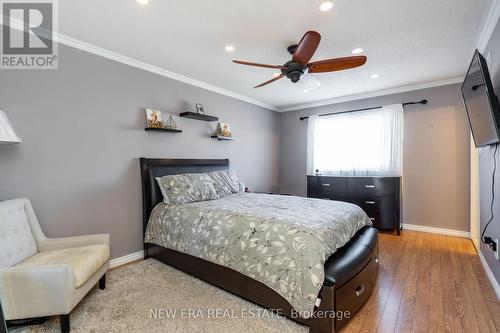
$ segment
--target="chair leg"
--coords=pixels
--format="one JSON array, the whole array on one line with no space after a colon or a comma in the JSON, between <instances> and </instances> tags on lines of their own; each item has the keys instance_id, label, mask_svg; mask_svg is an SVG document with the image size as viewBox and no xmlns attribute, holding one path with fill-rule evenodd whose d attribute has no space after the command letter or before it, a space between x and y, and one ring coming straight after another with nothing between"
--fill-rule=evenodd
<instances>
[{"instance_id":1,"label":"chair leg","mask_svg":"<svg viewBox=\"0 0 500 333\"><path fill-rule=\"evenodd\" d=\"M70 331L70 315L68 314L64 315L60 315L60 323L61 333L69 333Z\"/></svg>"},{"instance_id":2,"label":"chair leg","mask_svg":"<svg viewBox=\"0 0 500 333\"><path fill-rule=\"evenodd\" d=\"M104 290L106 286L106 274L104 274L99 280L99 289Z\"/></svg>"}]
</instances>

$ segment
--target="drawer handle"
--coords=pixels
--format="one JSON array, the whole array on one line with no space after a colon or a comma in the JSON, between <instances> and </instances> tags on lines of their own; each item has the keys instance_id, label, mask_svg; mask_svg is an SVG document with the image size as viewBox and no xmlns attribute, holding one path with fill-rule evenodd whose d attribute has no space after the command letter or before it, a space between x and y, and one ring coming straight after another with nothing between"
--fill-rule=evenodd
<instances>
[{"instance_id":1,"label":"drawer handle","mask_svg":"<svg viewBox=\"0 0 500 333\"><path fill-rule=\"evenodd\" d=\"M363 285L358 286L355 290L356 297L357 295L358 297L362 295L363 294L365 290L365 286Z\"/></svg>"},{"instance_id":2,"label":"drawer handle","mask_svg":"<svg viewBox=\"0 0 500 333\"><path fill-rule=\"evenodd\" d=\"M365 188L375 188L375 185L365 185Z\"/></svg>"},{"instance_id":3,"label":"drawer handle","mask_svg":"<svg viewBox=\"0 0 500 333\"><path fill-rule=\"evenodd\" d=\"M326 187L330 187L330 184L326 183L323 183L322 186Z\"/></svg>"},{"instance_id":4,"label":"drawer handle","mask_svg":"<svg viewBox=\"0 0 500 333\"><path fill-rule=\"evenodd\" d=\"M377 202L373 201L365 201L366 204L374 204Z\"/></svg>"}]
</instances>

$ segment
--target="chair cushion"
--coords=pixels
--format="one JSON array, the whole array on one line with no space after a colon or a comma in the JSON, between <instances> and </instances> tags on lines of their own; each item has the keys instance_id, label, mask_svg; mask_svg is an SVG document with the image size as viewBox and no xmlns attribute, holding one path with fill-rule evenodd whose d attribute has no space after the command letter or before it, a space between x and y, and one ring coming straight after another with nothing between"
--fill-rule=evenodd
<instances>
[{"instance_id":1,"label":"chair cushion","mask_svg":"<svg viewBox=\"0 0 500 333\"><path fill-rule=\"evenodd\" d=\"M57 264L66 264L72 267L75 276L76 286L74 287L78 288L82 285L95 273L99 270L99 268L109 260L110 254L109 247L106 245L90 245L86 246L48 251L41 252L16 265L16 267L32 267Z\"/></svg>"},{"instance_id":2,"label":"chair cushion","mask_svg":"<svg viewBox=\"0 0 500 333\"><path fill-rule=\"evenodd\" d=\"M13 266L37 253L37 247L33 236L25 209L24 200L20 199L17 199L0 202L0 268Z\"/></svg>"}]
</instances>

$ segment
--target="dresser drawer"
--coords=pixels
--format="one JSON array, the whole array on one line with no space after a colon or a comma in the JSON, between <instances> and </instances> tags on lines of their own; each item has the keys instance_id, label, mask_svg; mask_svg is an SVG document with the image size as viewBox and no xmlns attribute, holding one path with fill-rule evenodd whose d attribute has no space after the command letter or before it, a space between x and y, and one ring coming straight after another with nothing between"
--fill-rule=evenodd
<instances>
[{"instance_id":1,"label":"dresser drawer","mask_svg":"<svg viewBox=\"0 0 500 333\"><path fill-rule=\"evenodd\" d=\"M349 201L357 205L362 208L366 212L376 212L389 211L393 212L395 208L395 198L392 196L387 196L365 195L350 195Z\"/></svg>"},{"instance_id":2,"label":"dresser drawer","mask_svg":"<svg viewBox=\"0 0 500 333\"><path fill-rule=\"evenodd\" d=\"M347 179L343 177L334 177L312 176L308 176L308 191L310 190L314 193L324 194L329 193L347 193Z\"/></svg>"},{"instance_id":3,"label":"dresser drawer","mask_svg":"<svg viewBox=\"0 0 500 333\"><path fill-rule=\"evenodd\" d=\"M321 199L331 200L338 201L348 202L347 194L345 193L323 193L316 196L312 196L308 194L308 197L316 198Z\"/></svg>"},{"instance_id":4,"label":"dresser drawer","mask_svg":"<svg viewBox=\"0 0 500 333\"><path fill-rule=\"evenodd\" d=\"M392 229L397 228L396 217L394 213L394 211L385 211L381 212L366 212L373 224L373 226L379 229Z\"/></svg>"},{"instance_id":5,"label":"dresser drawer","mask_svg":"<svg viewBox=\"0 0 500 333\"><path fill-rule=\"evenodd\" d=\"M388 195L392 195L396 194L399 189L399 183L398 178L385 178L363 177L353 177L348 179L348 189L349 193L356 194L373 194Z\"/></svg>"}]
</instances>

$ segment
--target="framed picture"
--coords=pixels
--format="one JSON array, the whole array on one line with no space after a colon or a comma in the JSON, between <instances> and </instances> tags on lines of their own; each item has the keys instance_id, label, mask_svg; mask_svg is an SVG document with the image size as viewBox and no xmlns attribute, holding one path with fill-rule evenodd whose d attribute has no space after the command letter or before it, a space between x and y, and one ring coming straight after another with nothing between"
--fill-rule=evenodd
<instances>
[{"instance_id":1,"label":"framed picture","mask_svg":"<svg viewBox=\"0 0 500 333\"><path fill-rule=\"evenodd\" d=\"M232 136L229 124L228 123L220 122L219 121L217 128L217 134L224 137L230 137Z\"/></svg>"},{"instance_id":2,"label":"framed picture","mask_svg":"<svg viewBox=\"0 0 500 333\"><path fill-rule=\"evenodd\" d=\"M150 128L163 128L162 114L160 110L148 109L146 109L146 113L147 127Z\"/></svg>"},{"instance_id":3,"label":"framed picture","mask_svg":"<svg viewBox=\"0 0 500 333\"><path fill-rule=\"evenodd\" d=\"M201 103L196 103L196 109L199 115L200 114L205 114L205 110L203 106L204 105L199 104Z\"/></svg>"}]
</instances>

